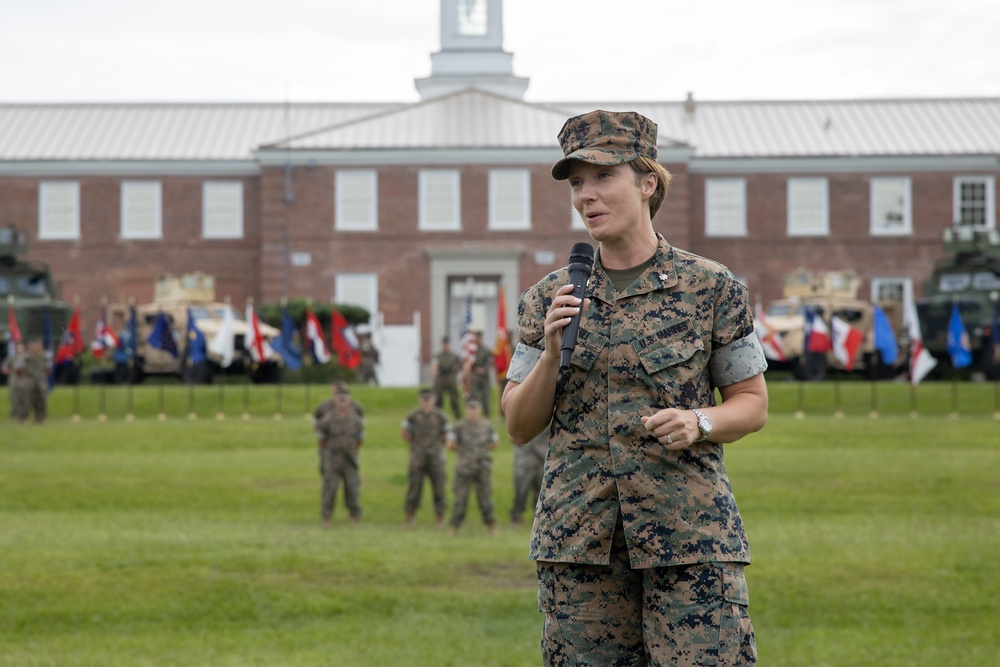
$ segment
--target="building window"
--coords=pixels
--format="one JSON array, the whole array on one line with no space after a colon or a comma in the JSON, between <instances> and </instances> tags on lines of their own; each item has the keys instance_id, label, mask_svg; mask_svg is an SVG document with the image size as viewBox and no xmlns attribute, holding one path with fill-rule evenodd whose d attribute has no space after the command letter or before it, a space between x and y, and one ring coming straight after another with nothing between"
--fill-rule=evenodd
<instances>
[{"instance_id":1,"label":"building window","mask_svg":"<svg viewBox=\"0 0 1000 667\"><path fill-rule=\"evenodd\" d=\"M828 236L829 231L828 182L826 178L793 178L788 181L787 203L788 213L787 232L789 236Z\"/></svg>"},{"instance_id":2,"label":"building window","mask_svg":"<svg viewBox=\"0 0 1000 667\"><path fill-rule=\"evenodd\" d=\"M378 274L362 273L343 273L337 275L335 289L335 303L357 306L366 309L370 314L373 322L378 312Z\"/></svg>"},{"instance_id":3,"label":"building window","mask_svg":"<svg viewBox=\"0 0 1000 667\"><path fill-rule=\"evenodd\" d=\"M903 305L913 299L912 292L912 280L907 277L873 277L871 283L871 300L876 303L897 303L901 309Z\"/></svg>"},{"instance_id":4,"label":"building window","mask_svg":"<svg viewBox=\"0 0 1000 667\"><path fill-rule=\"evenodd\" d=\"M202 234L204 239L238 239L243 238L244 231L243 208L243 183L236 181L222 181L212 182L203 182L203 227Z\"/></svg>"},{"instance_id":5,"label":"building window","mask_svg":"<svg viewBox=\"0 0 1000 667\"><path fill-rule=\"evenodd\" d=\"M424 170L419 173L419 229L427 231L459 231L461 227L460 216L460 176L458 171L450 170Z\"/></svg>"},{"instance_id":6,"label":"building window","mask_svg":"<svg viewBox=\"0 0 1000 667\"><path fill-rule=\"evenodd\" d=\"M377 211L377 172L373 170L341 170L336 173L335 184L335 230L340 231L377 231L378 226Z\"/></svg>"},{"instance_id":7,"label":"building window","mask_svg":"<svg viewBox=\"0 0 1000 667\"><path fill-rule=\"evenodd\" d=\"M42 181L39 188L39 226L38 233L39 239L52 240L75 240L80 238L80 190L79 183L75 181Z\"/></svg>"},{"instance_id":8,"label":"building window","mask_svg":"<svg viewBox=\"0 0 1000 667\"><path fill-rule=\"evenodd\" d=\"M954 178L954 221L956 226L969 227L979 230L987 230L995 228L995 199L994 178L984 176L972 177L966 176Z\"/></svg>"},{"instance_id":9,"label":"building window","mask_svg":"<svg viewBox=\"0 0 1000 667\"><path fill-rule=\"evenodd\" d=\"M530 171L522 169L499 169L490 171L489 178L489 228L496 230L527 230L531 228L530 211Z\"/></svg>"},{"instance_id":10,"label":"building window","mask_svg":"<svg viewBox=\"0 0 1000 667\"><path fill-rule=\"evenodd\" d=\"M157 239L162 238L162 206L161 183L157 181L124 181L122 185L121 218L121 238L126 239Z\"/></svg>"},{"instance_id":11,"label":"building window","mask_svg":"<svg viewBox=\"0 0 1000 667\"><path fill-rule=\"evenodd\" d=\"M911 200L911 183L909 178L903 177L891 177L889 178L872 178L870 188L871 210L871 234L875 236L898 235L906 235L912 233Z\"/></svg>"},{"instance_id":12,"label":"building window","mask_svg":"<svg viewBox=\"0 0 1000 667\"><path fill-rule=\"evenodd\" d=\"M746 184L744 179L739 178L733 179L713 178L706 180L706 222L705 232L707 236L729 236L734 237L747 235L746 216Z\"/></svg>"}]
</instances>

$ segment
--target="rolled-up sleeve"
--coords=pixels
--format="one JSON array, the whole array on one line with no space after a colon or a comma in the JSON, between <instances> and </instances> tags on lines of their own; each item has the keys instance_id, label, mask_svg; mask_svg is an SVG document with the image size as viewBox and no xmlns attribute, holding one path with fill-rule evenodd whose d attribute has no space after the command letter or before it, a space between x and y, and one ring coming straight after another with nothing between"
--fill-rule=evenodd
<instances>
[{"instance_id":1,"label":"rolled-up sleeve","mask_svg":"<svg viewBox=\"0 0 1000 667\"><path fill-rule=\"evenodd\" d=\"M713 387L721 387L731 385L763 373L767 368L767 362L755 331L751 330L749 334L725 346L713 350L709 363L709 371Z\"/></svg>"},{"instance_id":2,"label":"rolled-up sleeve","mask_svg":"<svg viewBox=\"0 0 1000 667\"><path fill-rule=\"evenodd\" d=\"M523 382L524 380L541 357L543 351L520 342L516 348L511 360L506 376L508 380L519 383Z\"/></svg>"}]
</instances>

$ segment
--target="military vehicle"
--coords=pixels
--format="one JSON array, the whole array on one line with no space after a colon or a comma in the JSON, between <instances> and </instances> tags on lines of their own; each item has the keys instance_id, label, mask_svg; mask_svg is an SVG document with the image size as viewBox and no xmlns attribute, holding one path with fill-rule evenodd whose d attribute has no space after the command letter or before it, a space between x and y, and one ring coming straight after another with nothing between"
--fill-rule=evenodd
<instances>
[{"instance_id":1,"label":"military vehicle","mask_svg":"<svg viewBox=\"0 0 1000 667\"><path fill-rule=\"evenodd\" d=\"M791 272L786 276L783 288L783 298L772 302L765 311L767 328L778 333L781 337L788 359L787 365L799 380L823 380L829 370L845 370L843 365L833 352L815 353L804 350L806 315L807 311L822 319L828 331L832 331L831 318L835 315L863 334L864 338L855 358L852 370L872 374L876 371L879 359L874 346L874 310L871 302L856 298L862 281L853 271L833 271L813 272L802 267ZM879 302L896 331L901 331L902 305L895 302ZM773 368L782 365L768 362Z\"/></svg>"},{"instance_id":2,"label":"military vehicle","mask_svg":"<svg viewBox=\"0 0 1000 667\"><path fill-rule=\"evenodd\" d=\"M977 230L969 226L956 226L943 230L942 243L944 250L949 254L937 262L924 288L924 296L915 302L925 348L947 368L951 363L947 345L949 325L953 303L957 303L968 335L973 357L971 368L991 379L996 379L991 340L992 299L1000 295L1000 230Z\"/></svg>"},{"instance_id":3,"label":"military vehicle","mask_svg":"<svg viewBox=\"0 0 1000 667\"><path fill-rule=\"evenodd\" d=\"M282 358L276 351L265 363L253 363L244 342L248 331L248 324L241 313L230 304L216 300L213 276L198 272L178 276L164 275L154 285L154 301L136 306L137 332L138 344L136 350L137 368L132 377L137 380L146 375L177 375L191 383L211 383L215 375L224 372L249 373L253 382L275 382L280 380ZM223 327L227 310L232 313L233 321L232 325L234 357L230 367L223 368L219 354L206 349L207 362L195 365L190 363L185 351L188 328L188 312L193 316L198 330L203 334L207 346ZM160 313L164 314L171 328L178 352L176 357L164 350L150 345L148 341ZM129 317L127 306L119 304L108 308L109 319L115 331L122 331ZM260 330L263 337L270 342L281 331L262 322Z\"/></svg>"},{"instance_id":4,"label":"military vehicle","mask_svg":"<svg viewBox=\"0 0 1000 667\"><path fill-rule=\"evenodd\" d=\"M46 311L48 315L52 350L58 345L61 335L72 315L72 307L66 302L59 300L57 286L48 265L42 262L25 260L19 258L27 253L28 245L27 235L14 226L0 228L0 306L5 309L0 321L0 361L6 356L9 331L8 307L12 307L18 329L26 341L34 337L45 337Z\"/></svg>"}]
</instances>

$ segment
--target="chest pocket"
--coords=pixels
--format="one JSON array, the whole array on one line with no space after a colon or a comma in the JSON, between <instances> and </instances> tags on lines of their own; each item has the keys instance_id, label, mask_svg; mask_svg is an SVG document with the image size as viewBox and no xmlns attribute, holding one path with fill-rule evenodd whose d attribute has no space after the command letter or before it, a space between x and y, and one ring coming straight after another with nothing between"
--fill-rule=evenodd
<instances>
[{"instance_id":1,"label":"chest pocket","mask_svg":"<svg viewBox=\"0 0 1000 667\"><path fill-rule=\"evenodd\" d=\"M644 339L636 342L633 346L645 370L651 377L662 371L675 367L686 367L688 371L700 372L704 365L704 354L705 349L704 342L692 332L688 331L668 338Z\"/></svg>"},{"instance_id":2,"label":"chest pocket","mask_svg":"<svg viewBox=\"0 0 1000 667\"><path fill-rule=\"evenodd\" d=\"M578 332L577 342L571 362L572 366L576 366L585 371L589 371L600 354L603 349L608 345L608 340L605 336L587 330L581 327Z\"/></svg>"}]
</instances>

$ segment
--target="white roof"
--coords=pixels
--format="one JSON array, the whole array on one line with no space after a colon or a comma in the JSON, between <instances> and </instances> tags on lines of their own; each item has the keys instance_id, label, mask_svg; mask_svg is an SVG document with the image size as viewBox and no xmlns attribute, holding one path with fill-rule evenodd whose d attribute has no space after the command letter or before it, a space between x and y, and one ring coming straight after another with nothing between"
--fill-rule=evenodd
<instances>
[{"instance_id":1,"label":"white roof","mask_svg":"<svg viewBox=\"0 0 1000 667\"><path fill-rule=\"evenodd\" d=\"M529 103L478 90L470 89L418 103L338 103L0 104L0 162L35 161L182 161L227 160L253 161L256 149L357 150L557 148L556 135L567 117L599 108L638 111L658 122L660 146L692 145L696 159L716 158L1000 155L1000 98L912 99L813 101L695 101L691 112L684 102L599 102Z\"/></svg>"}]
</instances>

